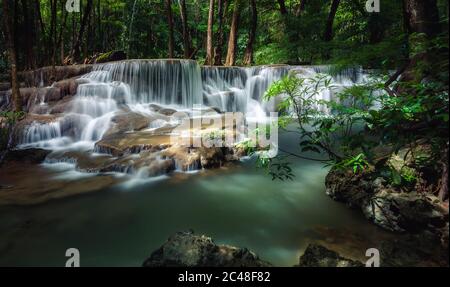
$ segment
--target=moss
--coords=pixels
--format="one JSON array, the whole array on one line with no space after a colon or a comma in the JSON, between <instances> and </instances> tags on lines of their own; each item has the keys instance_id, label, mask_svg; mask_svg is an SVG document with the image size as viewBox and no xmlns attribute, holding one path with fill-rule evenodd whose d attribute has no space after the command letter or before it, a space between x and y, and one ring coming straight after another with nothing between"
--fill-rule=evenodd
<instances>
[{"instance_id":1,"label":"moss","mask_svg":"<svg viewBox=\"0 0 450 287\"><path fill-rule=\"evenodd\" d=\"M110 51L99 55L96 59L96 63L103 63L108 61L112 55L113 53L113 51Z\"/></svg>"}]
</instances>

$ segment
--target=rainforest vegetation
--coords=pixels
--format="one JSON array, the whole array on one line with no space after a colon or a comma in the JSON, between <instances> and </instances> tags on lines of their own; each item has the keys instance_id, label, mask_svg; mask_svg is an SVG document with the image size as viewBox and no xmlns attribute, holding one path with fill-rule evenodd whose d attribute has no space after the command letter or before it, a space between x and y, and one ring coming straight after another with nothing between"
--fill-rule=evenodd
<instances>
[{"instance_id":1,"label":"rainforest vegetation","mask_svg":"<svg viewBox=\"0 0 450 287\"><path fill-rule=\"evenodd\" d=\"M110 141L126 138L153 144L155 139L143 133L144 128L162 128L154 123L166 120L176 111L163 104L185 104L199 98L221 114L229 108L251 114L253 105L262 110L271 103L276 103L275 110L279 115L276 127L289 136L296 148L286 149L280 144L278 157L269 157L251 141L243 141L233 147L244 155L258 154L257 165L267 172L266 176L282 184L298 180L294 167L298 160L319 162L328 169L325 181L327 195L361 209L368 219L390 231L431 231L440 243L432 244L448 251L448 197L449 117L448 30L449 0L127 0L1 0L0 16L2 28L0 35L0 162L16 149L18 131L28 124L36 130L29 138L43 140L72 136L72 141L91 142L95 152L126 157L130 151L140 154L131 144L118 152ZM221 166L231 155L201 150L175 150L165 146L163 159L173 159L167 166L154 168L168 171ZM101 116L89 114L89 106L99 104L97 89L104 93L107 85L109 91L125 87L126 99L116 99ZM88 169L103 172L130 170L151 166L156 161L144 152L145 159L132 168L110 163L108 158L104 166ZM79 82L75 78L90 73L94 64L119 62L101 71L120 78L116 84L91 75ZM366 76L366 81L343 84L338 77L344 72ZM66 103L80 95L81 90L87 93L88 104L67 108ZM183 59L180 69L176 60L166 61L155 68L144 59ZM158 96L135 92L135 86L152 89L157 86ZM40 93L50 94L52 88L59 89L56 94L41 100ZM80 130L87 127L93 136L86 140ZM180 93L169 100L163 97L173 89ZM133 105L141 107L146 105L144 114L128 108ZM95 92L82 90L85 83L95 86ZM226 130L207 135L223 137ZM90 123L74 119L73 112ZM258 133L271 132L269 124L265 130L252 131ZM180 165L177 157L184 157L184 167ZM272 69L266 74L260 71L266 67ZM122 60L139 59L131 64ZM190 88L179 87L179 81ZM75 73L64 72L71 67ZM68 122L70 127L58 128ZM105 119L106 125L97 124ZM198 156L194 163L188 161Z\"/></svg>"}]
</instances>

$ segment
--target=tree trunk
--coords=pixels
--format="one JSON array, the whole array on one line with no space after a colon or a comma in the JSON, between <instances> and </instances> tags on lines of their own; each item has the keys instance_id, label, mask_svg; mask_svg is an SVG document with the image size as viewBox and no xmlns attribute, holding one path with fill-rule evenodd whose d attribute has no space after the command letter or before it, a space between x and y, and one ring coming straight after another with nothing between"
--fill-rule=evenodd
<instances>
[{"instance_id":1,"label":"tree trunk","mask_svg":"<svg viewBox=\"0 0 450 287\"><path fill-rule=\"evenodd\" d=\"M333 25L335 16L340 3L340 0L332 0L332 4L331 5L329 14L327 20L325 28L324 37L324 41L328 42L332 40L333 36Z\"/></svg>"},{"instance_id":2,"label":"tree trunk","mask_svg":"<svg viewBox=\"0 0 450 287\"><path fill-rule=\"evenodd\" d=\"M235 0L231 26L230 31L227 54L225 64L225 66L234 66L236 62L236 49L238 34L238 30L240 14L240 0Z\"/></svg>"},{"instance_id":3,"label":"tree trunk","mask_svg":"<svg viewBox=\"0 0 450 287\"><path fill-rule=\"evenodd\" d=\"M284 16L286 16L288 13L288 11L286 7L285 0L277 0L279 5L280 13Z\"/></svg>"},{"instance_id":4,"label":"tree trunk","mask_svg":"<svg viewBox=\"0 0 450 287\"><path fill-rule=\"evenodd\" d=\"M224 42L223 22L224 10L224 1L222 0L218 0L218 29L216 37L217 37L217 44L214 52L215 56L214 61L214 65L221 66L222 64L222 55L223 51L222 49Z\"/></svg>"},{"instance_id":5,"label":"tree trunk","mask_svg":"<svg viewBox=\"0 0 450 287\"><path fill-rule=\"evenodd\" d=\"M71 53L72 63L76 63L80 60L81 52L81 47L83 39L83 37L86 25L89 18L89 14L91 13L93 1L91 0L87 0L87 3L84 10L81 20L79 32L76 39L73 49Z\"/></svg>"},{"instance_id":6,"label":"tree trunk","mask_svg":"<svg viewBox=\"0 0 450 287\"><path fill-rule=\"evenodd\" d=\"M214 56L213 35L214 12L215 6L215 0L210 0L209 10L208 19L207 35L206 56L205 65L211 65L213 64Z\"/></svg>"},{"instance_id":7,"label":"tree trunk","mask_svg":"<svg viewBox=\"0 0 450 287\"><path fill-rule=\"evenodd\" d=\"M442 173L440 185L440 188L438 196L441 201L445 201L448 197L448 162L449 156L448 147L448 143L447 141L447 146L444 153L444 159L442 163Z\"/></svg>"},{"instance_id":8,"label":"tree trunk","mask_svg":"<svg viewBox=\"0 0 450 287\"><path fill-rule=\"evenodd\" d=\"M297 16L297 17L301 15L305 9L307 0L301 0L301 3L300 3L295 11L295 16Z\"/></svg>"},{"instance_id":9,"label":"tree trunk","mask_svg":"<svg viewBox=\"0 0 450 287\"><path fill-rule=\"evenodd\" d=\"M14 31L12 25L12 20L15 15L13 15L13 11L10 10L10 0L3 0L3 7L4 33L8 54L9 59L11 67L11 86L12 96L13 110L18 112L22 110L22 102L17 75L17 64L16 51L14 43L14 37L15 39Z\"/></svg>"},{"instance_id":10,"label":"tree trunk","mask_svg":"<svg viewBox=\"0 0 450 287\"><path fill-rule=\"evenodd\" d=\"M245 52L243 63L245 65L251 65L254 63L253 54L253 48L256 36L258 18L257 11L256 0L250 0L251 10L251 18L251 26L249 32L249 36L247 46Z\"/></svg>"},{"instance_id":11,"label":"tree trunk","mask_svg":"<svg viewBox=\"0 0 450 287\"><path fill-rule=\"evenodd\" d=\"M404 0L403 4L404 25L409 34L414 33L423 33L430 39L437 35L441 30L437 5L436 0ZM402 73L394 91L398 93L403 93L414 92L414 89L409 88L411 83L419 83L424 78L434 75L435 60L433 58L437 55L432 52L426 51L412 56L408 54L408 64ZM410 43L407 39L408 46L414 45L417 43Z\"/></svg>"},{"instance_id":12,"label":"tree trunk","mask_svg":"<svg viewBox=\"0 0 450 287\"><path fill-rule=\"evenodd\" d=\"M179 4L180 6L180 12L182 24L182 29L184 48L184 58L189 59L191 55L191 43L187 19L187 11L186 4L185 0L180 0Z\"/></svg>"},{"instance_id":13,"label":"tree trunk","mask_svg":"<svg viewBox=\"0 0 450 287\"><path fill-rule=\"evenodd\" d=\"M174 58L174 26L172 10L172 4L171 0L165 0L167 17L169 29L169 35L168 50L169 58Z\"/></svg>"},{"instance_id":14,"label":"tree trunk","mask_svg":"<svg viewBox=\"0 0 450 287\"><path fill-rule=\"evenodd\" d=\"M65 3L63 2L62 1L61 6L63 16L63 20L60 29L58 39L58 45L56 46L60 47L60 63L64 63L64 41L63 37L64 31L66 27L67 20L68 14L65 10Z\"/></svg>"},{"instance_id":15,"label":"tree trunk","mask_svg":"<svg viewBox=\"0 0 450 287\"><path fill-rule=\"evenodd\" d=\"M32 20L28 0L22 0L22 9L24 17L24 24L26 28L27 32L28 30L30 34L25 37L26 63L25 68L30 70L34 68L35 66L34 55L34 51L33 51L35 35L36 35L35 31L35 27Z\"/></svg>"},{"instance_id":16,"label":"tree trunk","mask_svg":"<svg viewBox=\"0 0 450 287\"><path fill-rule=\"evenodd\" d=\"M45 50L46 36L45 25L43 21L41 11L40 4L40 0L35 0L34 2L36 17L39 25L35 25L38 27L36 37L37 46L37 54L40 55L45 55ZM44 57L39 57L41 58L36 60L38 66L41 66L45 64Z\"/></svg>"},{"instance_id":17,"label":"tree trunk","mask_svg":"<svg viewBox=\"0 0 450 287\"><path fill-rule=\"evenodd\" d=\"M52 66L55 66L56 62L56 44L57 46L56 39L56 32L57 12L57 0L50 0L51 13L50 36L49 38L50 40L48 48L52 47L51 48L51 60Z\"/></svg>"},{"instance_id":18,"label":"tree trunk","mask_svg":"<svg viewBox=\"0 0 450 287\"><path fill-rule=\"evenodd\" d=\"M404 5L406 10L405 12L407 19L406 24L408 29L410 33L425 33L428 37L432 37L441 32L441 28L439 22L439 17L437 5L436 0L405 0Z\"/></svg>"}]
</instances>

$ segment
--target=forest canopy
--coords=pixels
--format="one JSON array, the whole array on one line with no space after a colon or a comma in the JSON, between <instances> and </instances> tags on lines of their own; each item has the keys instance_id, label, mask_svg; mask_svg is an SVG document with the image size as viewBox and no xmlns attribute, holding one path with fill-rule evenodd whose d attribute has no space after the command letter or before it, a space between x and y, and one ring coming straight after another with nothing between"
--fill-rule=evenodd
<instances>
[{"instance_id":1,"label":"forest canopy","mask_svg":"<svg viewBox=\"0 0 450 287\"><path fill-rule=\"evenodd\" d=\"M381 1L380 8L383 13L367 13L365 0L210 0L80 0L80 12L68 12L66 8L67 0L16 0L9 10L17 57L18 70L28 70L43 66L85 62L93 56L113 51L122 51L130 58L191 58L205 64L225 65L298 64L322 64L329 63L346 65L357 64L370 68L395 69L408 55L407 28L402 17L404 10L403 1ZM4 72L8 66L4 28L2 30L0 44L0 69ZM438 0L441 22L448 20L448 1ZM1 9L0 14L6 13Z\"/></svg>"}]
</instances>

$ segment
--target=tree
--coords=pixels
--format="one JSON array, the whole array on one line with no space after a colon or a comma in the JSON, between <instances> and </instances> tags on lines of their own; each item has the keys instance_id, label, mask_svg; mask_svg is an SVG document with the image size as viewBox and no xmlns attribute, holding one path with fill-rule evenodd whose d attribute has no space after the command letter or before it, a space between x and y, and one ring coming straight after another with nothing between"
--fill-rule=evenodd
<instances>
[{"instance_id":1,"label":"tree","mask_svg":"<svg viewBox=\"0 0 450 287\"><path fill-rule=\"evenodd\" d=\"M324 37L324 41L328 42L332 40L333 36L333 27L334 19L340 3L340 0L332 0L332 2L329 13L326 23L324 34L323 39Z\"/></svg>"},{"instance_id":2,"label":"tree","mask_svg":"<svg viewBox=\"0 0 450 287\"><path fill-rule=\"evenodd\" d=\"M430 37L437 35L441 30L439 22L439 14L436 0L405 0L404 8L406 9L405 14L407 18L406 23L410 33L423 33Z\"/></svg>"},{"instance_id":3,"label":"tree","mask_svg":"<svg viewBox=\"0 0 450 287\"><path fill-rule=\"evenodd\" d=\"M168 21L169 33L168 52L169 58L174 58L174 41L175 43L174 34L174 26L172 10L172 4L171 0L165 0L166 5L167 21Z\"/></svg>"},{"instance_id":4,"label":"tree","mask_svg":"<svg viewBox=\"0 0 450 287\"><path fill-rule=\"evenodd\" d=\"M184 46L184 58L189 59L191 56L191 42L188 28L187 19L187 14L186 1L184 0L180 0L179 4L180 8L180 15L182 23L183 44Z\"/></svg>"},{"instance_id":5,"label":"tree","mask_svg":"<svg viewBox=\"0 0 450 287\"><path fill-rule=\"evenodd\" d=\"M250 65L254 63L253 56L253 48L256 36L258 18L257 14L257 10L256 1L254 0L250 0L251 12L252 17L251 18L251 26L249 30L249 34L248 41L244 56L243 64L246 65Z\"/></svg>"},{"instance_id":6,"label":"tree","mask_svg":"<svg viewBox=\"0 0 450 287\"><path fill-rule=\"evenodd\" d=\"M215 0L210 0L209 10L208 17L207 38L206 53L206 57L205 64L208 65L212 65L214 60L214 56L213 37L213 33L214 13L215 6L214 4Z\"/></svg>"},{"instance_id":7,"label":"tree","mask_svg":"<svg viewBox=\"0 0 450 287\"><path fill-rule=\"evenodd\" d=\"M288 12L287 8L286 7L285 0L276 0L278 1L280 13L284 16L287 16Z\"/></svg>"},{"instance_id":8,"label":"tree","mask_svg":"<svg viewBox=\"0 0 450 287\"><path fill-rule=\"evenodd\" d=\"M224 10L224 6L226 7L224 0L218 0L218 29L216 37L217 38L217 42L214 53L215 57L214 58L214 65L221 66L222 64L222 49L224 42L223 22Z\"/></svg>"},{"instance_id":9,"label":"tree","mask_svg":"<svg viewBox=\"0 0 450 287\"><path fill-rule=\"evenodd\" d=\"M20 92L18 79L17 74L17 58L15 45L14 43L15 35L13 27L12 20L15 16L13 11L10 8L10 0L3 0L3 14L5 37L8 54L10 64L11 68L11 87L13 107L14 111L18 112L22 110L22 100Z\"/></svg>"},{"instance_id":10,"label":"tree","mask_svg":"<svg viewBox=\"0 0 450 287\"><path fill-rule=\"evenodd\" d=\"M72 50L70 58L72 63L76 63L80 60L81 54L81 47L83 39L85 28L91 12L93 4L93 0L87 0L87 3L83 12L83 14L80 25L80 28L73 47Z\"/></svg>"},{"instance_id":11,"label":"tree","mask_svg":"<svg viewBox=\"0 0 450 287\"><path fill-rule=\"evenodd\" d=\"M240 6L241 0L235 0L234 5L232 20L229 37L227 54L225 64L225 66L234 66L236 62L236 55L237 51L236 50L238 33L238 29L240 17Z\"/></svg>"}]
</instances>

